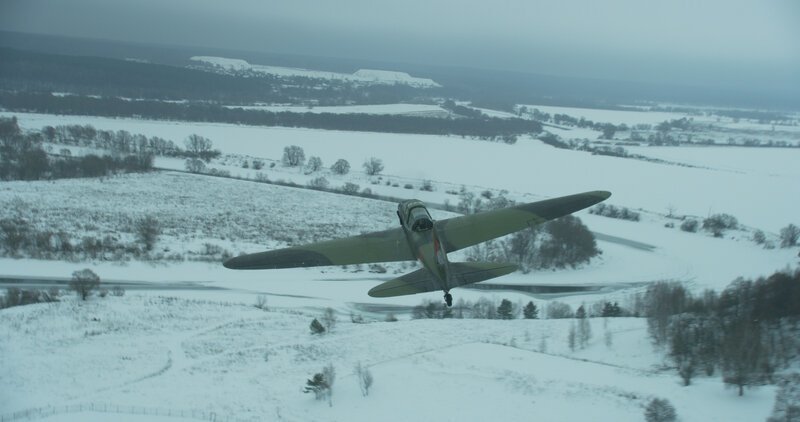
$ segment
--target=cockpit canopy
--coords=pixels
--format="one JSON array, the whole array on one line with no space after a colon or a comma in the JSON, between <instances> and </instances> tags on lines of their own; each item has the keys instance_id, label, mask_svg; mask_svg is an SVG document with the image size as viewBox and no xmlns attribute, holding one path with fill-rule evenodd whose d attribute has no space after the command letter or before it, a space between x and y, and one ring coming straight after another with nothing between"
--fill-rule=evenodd
<instances>
[{"instance_id":1,"label":"cockpit canopy","mask_svg":"<svg viewBox=\"0 0 800 422\"><path fill-rule=\"evenodd\" d=\"M415 231L425 231L429 230L433 228L433 222L429 214L426 209L422 206L418 206L411 209L409 213L409 220L411 229Z\"/></svg>"},{"instance_id":2,"label":"cockpit canopy","mask_svg":"<svg viewBox=\"0 0 800 422\"><path fill-rule=\"evenodd\" d=\"M407 228L418 232L430 230L433 228L433 220L422 202L417 200L410 200L399 203L398 212Z\"/></svg>"}]
</instances>

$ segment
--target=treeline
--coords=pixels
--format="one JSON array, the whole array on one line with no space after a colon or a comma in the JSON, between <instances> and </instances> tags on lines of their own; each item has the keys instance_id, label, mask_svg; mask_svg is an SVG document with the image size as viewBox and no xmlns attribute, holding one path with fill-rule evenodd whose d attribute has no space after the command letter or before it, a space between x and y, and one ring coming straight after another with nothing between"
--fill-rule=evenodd
<instances>
[{"instance_id":1,"label":"treeline","mask_svg":"<svg viewBox=\"0 0 800 422\"><path fill-rule=\"evenodd\" d=\"M44 136L40 132L22 133L15 117L10 118L0 118L0 180L34 180L85 177L98 177L120 172L138 172L152 170L153 160L153 155L148 153L121 155L105 155L101 156L90 154L79 157L63 156L56 156L48 154L43 147Z\"/></svg>"},{"instance_id":2,"label":"treeline","mask_svg":"<svg viewBox=\"0 0 800 422\"><path fill-rule=\"evenodd\" d=\"M312 113L277 112L224 107L212 104L163 102L159 101L130 101L117 98L99 98L80 96L56 96L46 93L0 92L0 105L12 111L114 117L125 117L239 124L263 126L299 127L332 130L425 134L469 136L490 139L496 139L520 134L541 132L541 125L537 122L523 119L475 118L450 119L426 117L392 115Z\"/></svg>"},{"instance_id":3,"label":"treeline","mask_svg":"<svg viewBox=\"0 0 800 422\"><path fill-rule=\"evenodd\" d=\"M699 374L713 375L720 369L725 383L738 387L740 396L745 386L774 382L774 375L778 369L788 367L797 357L800 350L798 318L800 314L800 269L793 272L778 272L768 277L755 280L737 279L720 294L710 289L697 296L687 291L681 284L665 282L651 285L640 303L648 321L649 334L655 344L666 348L669 357L686 386Z\"/></svg>"},{"instance_id":4,"label":"treeline","mask_svg":"<svg viewBox=\"0 0 800 422\"><path fill-rule=\"evenodd\" d=\"M350 82L302 77L284 77L256 72L243 76L224 74L197 69L108 58L46 54L4 48L0 48L0 85L9 90L66 92L78 95L89 95L143 99L205 101L235 104L251 104L255 102L282 103L305 103L319 105L369 104L393 103L412 100L422 95L424 90L405 85L361 85Z\"/></svg>"}]
</instances>

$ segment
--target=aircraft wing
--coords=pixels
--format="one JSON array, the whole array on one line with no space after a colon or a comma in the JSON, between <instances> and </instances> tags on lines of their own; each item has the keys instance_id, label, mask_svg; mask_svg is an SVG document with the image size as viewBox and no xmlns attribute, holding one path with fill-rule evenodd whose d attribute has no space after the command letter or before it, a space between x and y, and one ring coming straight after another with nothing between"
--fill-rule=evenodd
<instances>
[{"instance_id":1,"label":"aircraft wing","mask_svg":"<svg viewBox=\"0 0 800 422\"><path fill-rule=\"evenodd\" d=\"M405 233L401 227L388 230L294 247L238 256L223 262L224 266L231 269L273 269L370 263L412 260L416 259L408 245Z\"/></svg>"},{"instance_id":2,"label":"aircraft wing","mask_svg":"<svg viewBox=\"0 0 800 422\"><path fill-rule=\"evenodd\" d=\"M444 248L448 252L453 252L492 239L499 237L561 217L596 204L610 197L610 192L604 191L593 191L540 201L497 210L462 216L439 221L435 223L436 231L442 235Z\"/></svg>"}]
</instances>

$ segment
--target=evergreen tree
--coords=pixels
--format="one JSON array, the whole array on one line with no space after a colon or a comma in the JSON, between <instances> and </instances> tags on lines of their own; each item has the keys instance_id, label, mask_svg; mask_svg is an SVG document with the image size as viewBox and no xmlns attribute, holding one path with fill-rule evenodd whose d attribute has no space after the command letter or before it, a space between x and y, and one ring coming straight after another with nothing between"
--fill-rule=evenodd
<instances>
[{"instance_id":1,"label":"evergreen tree","mask_svg":"<svg viewBox=\"0 0 800 422\"><path fill-rule=\"evenodd\" d=\"M539 311L536 305L531 301L530 300L526 306L525 306L523 310L523 314L525 319L534 319L538 318L538 313Z\"/></svg>"},{"instance_id":2,"label":"evergreen tree","mask_svg":"<svg viewBox=\"0 0 800 422\"><path fill-rule=\"evenodd\" d=\"M316 400L322 400L328 396L330 390L330 386L323 373L316 373L312 378L307 380L304 390L305 393L314 393Z\"/></svg>"},{"instance_id":3,"label":"evergreen tree","mask_svg":"<svg viewBox=\"0 0 800 422\"><path fill-rule=\"evenodd\" d=\"M315 318L313 320L310 325L310 329L313 335L314 334L323 334L326 330L324 326Z\"/></svg>"},{"instance_id":4,"label":"evergreen tree","mask_svg":"<svg viewBox=\"0 0 800 422\"><path fill-rule=\"evenodd\" d=\"M497 313L500 319L509 320L513 318L512 311L512 303L507 299L503 299L497 309Z\"/></svg>"}]
</instances>

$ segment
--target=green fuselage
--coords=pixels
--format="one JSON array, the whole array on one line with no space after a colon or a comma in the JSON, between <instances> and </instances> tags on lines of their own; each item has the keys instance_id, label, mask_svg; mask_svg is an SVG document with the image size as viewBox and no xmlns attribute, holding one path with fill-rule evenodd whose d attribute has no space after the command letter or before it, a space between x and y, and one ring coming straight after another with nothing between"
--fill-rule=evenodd
<instances>
[{"instance_id":1,"label":"green fuselage","mask_svg":"<svg viewBox=\"0 0 800 422\"><path fill-rule=\"evenodd\" d=\"M444 245L443 235L437 228L436 224L421 201L415 200L402 201L398 206L398 214L408 242L409 247L423 267L428 270L439 283L442 290L448 291L448 277L449 263Z\"/></svg>"}]
</instances>

